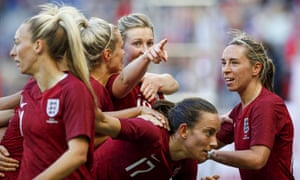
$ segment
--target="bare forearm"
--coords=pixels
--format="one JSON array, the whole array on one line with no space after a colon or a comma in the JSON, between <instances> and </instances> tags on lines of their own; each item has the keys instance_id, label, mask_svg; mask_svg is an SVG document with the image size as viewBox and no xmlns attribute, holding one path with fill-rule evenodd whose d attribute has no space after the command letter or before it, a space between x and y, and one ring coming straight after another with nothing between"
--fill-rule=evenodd
<instances>
[{"instance_id":1,"label":"bare forearm","mask_svg":"<svg viewBox=\"0 0 300 180\"><path fill-rule=\"evenodd\" d=\"M3 97L0 98L0 110L11 109L13 109L18 106L19 103L21 98L21 91L20 91L16 93L15 94Z\"/></svg>"},{"instance_id":2,"label":"bare forearm","mask_svg":"<svg viewBox=\"0 0 300 180\"><path fill-rule=\"evenodd\" d=\"M170 94L174 93L178 90L179 86L178 82L169 74L160 74L157 79L160 84L159 92L166 94Z\"/></svg>"},{"instance_id":3,"label":"bare forearm","mask_svg":"<svg viewBox=\"0 0 300 180\"><path fill-rule=\"evenodd\" d=\"M58 159L48 168L45 170L35 178L33 179L38 180L42 180L59 179L63 179L69 175L74 171L81 165L85 163L87 159L87 153L89 144L88 143L84 138L78 138L71 140L71 146L69 141L69 149Z\"/></svg>"},{"instance_id":4,"label":"bare forearm","mask_svg":"<svg viewBox=\"0 0 300 180\"><path fill-rule=\"evenodd\" d=\"M120 74L116 79L114 82L113 87L113 93L115 97L120 98L121 98L127 95L140 81L146 72L149 64L150 60L143 55L130 63L125 67L124 68Z\"/></svg>"},{"instance_id":5,"label":"bare forearm","mask_svg":"<svg viewBox=\"0 0 300 180\"><path fill-rule=\"evenodd\" d=\"M0 110L0 127L4 127L8 125L9 121L14 114L14 110L13 109L9 109L7 110Z\"/></svg>"},{"instance_id":6,"label":"bare forearm","mask_svg":"<svg viewBox=\"0 0 300 180\"><path fill-rule=\"evenodd\" d=\"M259 169L263 167L265 165L264 158L260 157L262 156L262 154L258 154L254 152L251 150L231 151L224 151L218 150L214 152L211 159L220 163L238 168L247 169Z\"/></svg>"},{"instance_id":7,"label":"bare forearm","mask_svg":"<svg viewBox=\"0 0 300 180\"><path fill-rule=\"evenodd\" d=\"M104 114L118 118L131 118L136 117L141 114L141 108L137 107L132 107L134 108L130 108L122 110L116 111L104 112Z\"/></svg>"},{"instance_id":8,"label":"bare forearm","mask_svg":"<svg viewBox=\"0 0 300 180\"><path fill-rule=\"evenodd\" d=\"M119 133L121 129L121 125L119 119L116 118L105 114L100 110L98 108L95 112L96 121L95 122L95 130L97 133L101 133L101 134L113 137L116 137Z\"/></svg>"}]
</instances>

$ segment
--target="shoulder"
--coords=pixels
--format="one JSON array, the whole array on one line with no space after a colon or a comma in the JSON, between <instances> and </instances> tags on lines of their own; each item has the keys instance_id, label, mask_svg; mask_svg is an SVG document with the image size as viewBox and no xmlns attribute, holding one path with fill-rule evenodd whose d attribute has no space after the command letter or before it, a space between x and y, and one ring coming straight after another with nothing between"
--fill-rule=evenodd
<instances>
[{"instance_id":1,"label":"shoulder","mask_svg":"<svg viewBox=\"0 0 300 180\"><path fill-rule=\"evenodd\" d=\"M64 90L67 90L76 92L80 92L84 90L85 92L87 89L87 88L84 82L70 73L68 73L66 77L62 80L61 79L60 86L64 88Z\"/></svg>"},{"instance_id":2,"label":"shoulder","mask_svg":"<svg viewBox=\"0 0 300 180\"><path fill-rule=\"evenodd\" d=\"M263 88L261 93L260 96L259 95L261 101L266 101L273 102L271 101L278 102L283 102L283 99L279 96L273 92L270 91L264 88Z\"/></svg>"},{"instance_id":3,"label":"shoulder","mask_svg":"<svg viewBox=\"0 0 300 180\"><path fill-rule=\"evenodd\" d=\"M157 141L157 140L162 138L162 136L160 128L156 126L152 123L143 119L139 118L130 118L128 119L120 118L121 128L120 134L119 135L121 136L126 135L124 136L130 137L130 136L135 139L141 138L144 140L148 139L150 141Z\"/></svg>"},{"instance_id":4,"label":"shoulder","mask_svg":"<svg viewBox=\"0 0 300 180\"><path fill-rule=\"evenodd\" d=\"M108 79L108 82L114 81L120 74L121 73L116 73L112 74Z\"/></svg>"},{"instance_id":5,"label":"shoulder","mask_svg":"<svg viewBox=\"0 0 300 180\"><path fill-rule=\"evenodd\" d=\"M255 101L254 100L253 106L255 107L259 107L265 109L265 108L276 107L280 107L285 106L285 103L283 99L279 96L273 92L270 91L264 88L263 88L261 93Z\"/></svg>"},{"instance_id":6,"label":"shoulder","mask_svg":"<svg viewBox=\"0 0 300 180\"><path fill-rule=\"evenodd\" d=\"M31 80L30 78L24 86L23 90L30 89L35 86L37 85L37 83L35 79L31 78Z\"/></svg>"}]
</instances>

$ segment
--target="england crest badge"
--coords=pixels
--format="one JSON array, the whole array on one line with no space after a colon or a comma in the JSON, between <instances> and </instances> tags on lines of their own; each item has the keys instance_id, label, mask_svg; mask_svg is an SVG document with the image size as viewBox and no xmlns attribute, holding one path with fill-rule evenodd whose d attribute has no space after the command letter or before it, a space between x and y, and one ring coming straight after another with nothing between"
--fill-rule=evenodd
<instances>
[{"instance_id":1,"label":"england crest badge","mask_svg":"<svg viewBox=\"0 0 300 180\"><path fill-rule=\"evenodd\" d=\"M49 117L49 119L45 122L50 123L58 123L58 121L53 118L57 115L57 114L59 110L59 99L48 99L47 101L47 105L46 110L47 114Z\"/></svg>"},{"instance_id":2,"label":"england crest badge","mask_svg":"<svg viewBox=\"0 0 300 180\"><path fill-rule=\"evenodd\" d=\"M244 117L244 125L243 129L244 133L244 137L243 138L244 140L249 139L249 120L247 116L245 119Z\"/></svg>"}]
</instances>

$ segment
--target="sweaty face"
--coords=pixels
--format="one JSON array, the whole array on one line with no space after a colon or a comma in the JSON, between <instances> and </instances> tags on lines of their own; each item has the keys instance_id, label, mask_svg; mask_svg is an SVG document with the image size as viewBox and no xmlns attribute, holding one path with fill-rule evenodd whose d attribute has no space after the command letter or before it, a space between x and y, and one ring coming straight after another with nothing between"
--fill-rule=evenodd
<instances>
[{"instance_id":1,"label":"sweaty face","mask_svg":"<svg viewBox=\"0 0 300 180\"><path fill-rule=\"evenodd\" d=\"M219 131L220 127L220 123L218 114L206 112L203 112L201 117L201 121L200 118L198 122L191 130L190 128L186 139L185 141L184 141L187 152L188 150L187 154L193 159L197 159L200 162L207 160L207 152L213 148L216 148L217 144L216 133Z\"/></svg>"},{"instance_id":2,"label":"sweaty face","mask_svg":"<svg viewBox=\"0 0 300 180\"><path fill-rule=\"evenodd\" d=\"M226 86L227 86L228 90L233 91L241 92L244 91L253 79L253 67L250 63L250 61L246 56L247 49L245 47L237 45L229 45L224 49L221 61L222 65L222 71Z\"/></svg>"},{"instance_id":3,"label":"sweaty face","mask_svg":"<svg viewBox=\"0 0 300 180\"><path fill-rule=\"evenodd\" d=\"M151 29L149 28L134 28L126 31L126 37L124 40L124 49L125 53L124 60L124 64L127 65L127 64L141 55L148 49L153 46L154 42L154 35Z\"/></svg>"},{"instance_id":4,"label":"sweaty face","mask_svg":"<svg viewBox=\"0 0 300 180\"><path fill-rule=\"evenodd\" d=\"M13 57L16 64L21 73L26 74L30 74L31 76L34 72L33 66L36 59L34 48L34 44L31 41L31 35L28 30L29 26L28 24L22 24L17 30L14 37L14 45L10 52L10 56Z\"/></svg>"}]
</instances>

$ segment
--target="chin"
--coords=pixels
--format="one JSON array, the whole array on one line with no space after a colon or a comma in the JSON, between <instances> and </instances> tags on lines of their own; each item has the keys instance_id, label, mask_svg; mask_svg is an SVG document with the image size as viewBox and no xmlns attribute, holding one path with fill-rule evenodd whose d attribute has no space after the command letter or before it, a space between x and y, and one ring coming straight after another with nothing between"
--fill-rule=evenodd
<instances>
[{"instance_id":1,"label":"chin","mask_svg":"<svg viewBox=\"0 0 300 180\"><path fill-rule=\"evenodd\" d=\"M233 92L237 90L231 87L227 87L227 90Z\"/></svg>"},{"instance_id":2,"label":"chin","mask_svg":"<svg viewBox=\"0 0 300 180\"><path fill-rule=\"evenodd\" d=\"M206 161L208 159L204 159L200 158L202 159L198 159L198 163L202 163Z\"/></svg>"},{"instance_id":3,"label":"chin","mask_svg":"<svg viewBox=\"0 0 300 180\"><path fill-rule=\"evenodd\" d=\"M207 160L206 156L199 156L201 157L197 158L199 164L200 163L205 162Z\"/></svg>"}]
</instances>

